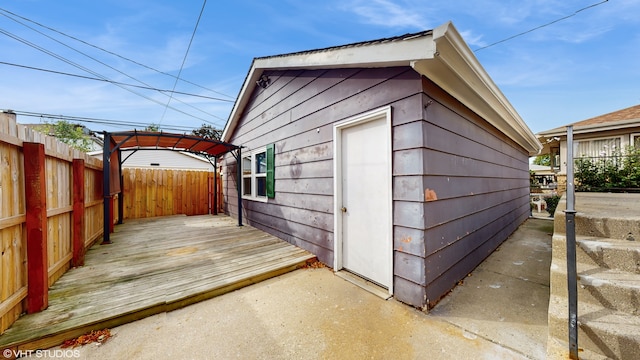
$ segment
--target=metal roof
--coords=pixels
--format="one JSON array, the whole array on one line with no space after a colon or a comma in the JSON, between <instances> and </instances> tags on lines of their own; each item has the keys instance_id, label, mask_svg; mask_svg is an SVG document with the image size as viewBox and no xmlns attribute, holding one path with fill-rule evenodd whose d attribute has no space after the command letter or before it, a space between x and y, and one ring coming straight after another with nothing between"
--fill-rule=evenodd
<instances>
[{"instance_id":1,"label":"metal roof","mask_svg":"<svg viewBox=\"0 0 640 360\"><path fill-rule=\"evenodd\" d=\"M238 146L214 139L207 139L199 136L174 133L142 131L133 130L129 131L107 133L115 143L117 148L121 150L131 149L140 150L168 150L182 151L200 155L207 155L217 157L239 148Z\"/></svg>"}]
</instances>

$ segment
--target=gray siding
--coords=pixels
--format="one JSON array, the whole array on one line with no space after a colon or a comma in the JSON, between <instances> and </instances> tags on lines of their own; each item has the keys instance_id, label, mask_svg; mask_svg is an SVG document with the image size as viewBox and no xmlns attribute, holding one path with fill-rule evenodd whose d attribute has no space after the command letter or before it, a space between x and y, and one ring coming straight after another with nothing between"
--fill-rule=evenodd
<instances>
[{"instance_id":1,"label":"gray siding","mask_svg":"<svg viewBox=\"0 0 640 360\"><path fill-rule=\"evenodd\" d=\"M333 258L333 123L367 111L387 105L392 105L394 121L414 121L422 116L420 109L422 94L420 76L410 68L369 69L299 70L265 72L272 82L266 89L256 88L230 140L231 143L246 146L246 152L275 142L276 152L275 188L277 196L266 203L243 200L243 215L248 223L312 252L324 263L332 265ZM226 164L225 195L228 213L237 217L237 203L235 159L227 155Z\"/></svg>"},{"instance_id":2,"label":"gray siding","mask_svg":"<svg viewBox=\"0 0 640 360\"><path fill-rule=\"evenodd\" d=\"M429 81L425 79L424 112L423 134L424 138L424 147L420 149L424 173L421 177L426 189L430 189L437 199L423 202L425 238L425 276L426 288L424 293L428 307L434 304L502 243L529 215L528 153L523 149Z\"/></svg>"},{"instance_id":3,"label":"gray siding","mask_svg":"<svg viewBox=\"0 0 640 360\"><path fill-rule=\"evenodd\" d=\"M276 197L266 203L243 200L243 215L248 223L316 254L321 261L329 265L333 264L333 123L385 105L392 105L393 169L394 296L399 300L415 306L431 306L506 239L528 215L528 153L436 86L408 67L381 69L290 70L266 72L272 81L269 87L255 90L229 142L247 147L243 151L260 148L271 143L276 144ZM225 194L227 210L232 216L237 216L236 171L234 157L226 156Z\"/></svg>"}]
</instances>

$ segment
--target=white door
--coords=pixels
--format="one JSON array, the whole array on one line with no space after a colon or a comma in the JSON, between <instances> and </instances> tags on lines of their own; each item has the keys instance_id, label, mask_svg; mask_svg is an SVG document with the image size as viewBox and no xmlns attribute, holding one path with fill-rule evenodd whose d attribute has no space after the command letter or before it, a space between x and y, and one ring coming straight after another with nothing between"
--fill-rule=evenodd
<instances>
[{"instance_id":1,"label":"white door","mask_svg":"<svg viewBox=\"0 0 640 360\"><path fill-rule=\"evenodd\" d=\"M338 129L337 133L339 148L336 153L340 156L337 184L340 188L341 199L336 197L338 204L337 215L342 218L338 223L341 227L341 251L337 252L341 259L341 267L391 290L392 280L392 231L391 188L390 112L388 108L387 110Z\"/></svg>"}]
</instances>

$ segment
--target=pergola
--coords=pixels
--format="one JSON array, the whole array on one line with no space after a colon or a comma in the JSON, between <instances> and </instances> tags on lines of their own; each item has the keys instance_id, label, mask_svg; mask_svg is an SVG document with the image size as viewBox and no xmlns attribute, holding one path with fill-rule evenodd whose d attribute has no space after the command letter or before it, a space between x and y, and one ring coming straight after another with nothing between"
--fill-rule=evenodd
<instances>
[{"instance_id":1,"label":"pergola","mask_svg":"<svg viewBox=\"0 0 640 360\"><path fill-rule=\"evenodd\" d=\"M144 131L133 130L120 132L104 132L103 165L104 228L103 244L110 244L111 212L111 196L122 192L123 182L121 172L123 163L129 157L122 159L121 150L133 150L132 154L140 150L162 150L188 152L206 157L212 164L216 173L217 169L217 159L224 154L231 152L238 164L240 164L241 154L241 147L213 139L207 139L199 136L173 133ZM118 199L118 208L119 212L118 223L122 224L124 203L122 194ZM238 226L242 226L242 206L241 199L239 195L238 200L239 213L238 220ZM217 176L214 176L214 189L217 189ZM214 191L214 203L217 204L217 191ZM237 166L239 180L241 177L241 167ZM214 213L217 213L217 207L214 207Z\"/></svg>"}]
</instances>

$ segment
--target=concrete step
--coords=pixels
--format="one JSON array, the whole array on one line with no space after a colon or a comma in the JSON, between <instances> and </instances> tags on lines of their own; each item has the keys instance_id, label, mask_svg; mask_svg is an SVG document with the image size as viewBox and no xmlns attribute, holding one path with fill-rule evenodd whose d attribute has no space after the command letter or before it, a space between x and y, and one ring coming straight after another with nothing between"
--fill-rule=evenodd
<instances>
[{"instance_id":1,"label":"concrete step","mask_svg":"<svg viewBox=\"0 0 640 360\"><path fill-rule=\"evenodd\" d=\"M575 221L576 235L590 236L640 242L640 214L635 210L640 197L636 194L582 193L576 193L575 211L576 209ZM566 196L562 196L554 215L554 233L566 234L566 220L564 210L566 210Z\"/></svg>"},{"instance_id":2,"label":"concrete step","mask_svg":"<svg viewBox=\"0 0 640 360\"><path fill-rule=\"evenodd\" d=\"M598 305L613 310L622 311L632 315L640 315L640 311L638 301L640 298L640 274L633 274L615 269L606 269L588 264L577 263L578 275L578 297L579 301ZM566 297L568 293L567 287L566 262L561 262L554 259L552 262L550 274L550 293L559 296Z\"/></svg>"},{"instance_id":3,"label":"concrete step","mask_svg":"<svg viewBox=\"0 0 640 360\"><path fill-rule=\"evenodd\" d=\"M549 338L547 342L546 355L546 360L565 360L569 359L569 345L568 341L562 341L558 339L554 338ZM611 359L603 354L596 353L587 349L585 349L579 346L578 349L578 355L580 360L606 360Z\"/></svg>"},{"instance_id":4,"label":"concrete step","mask_svg":"<svg viewBox=\"0 0 640 360\"><path fill-rule=\"evenodd\" d=\"M636 274L640 274L640 241L619 240L607 238L581 236L577 238L577 243L584 254L588 255L591 260L600 267L625 271Z\"/></svg>"},{"instance_id":5,"label":"concrete step","mask_svg":"<svg viewBox=\"0 0 640 360\"><path fill-rule=\"evenodd\" d=\"M638 334L640 334L640 316L634 316L627 313L611 310L597 305L579 301L578 306L578 347L586 350L591 353L600 354L611 359L632 359L637 358L640 351L638 340ZM567 298L552 294L550 297L548 325L550 338L561 341L568 341L568 305Z\"/></svg>"}]
</instances>

